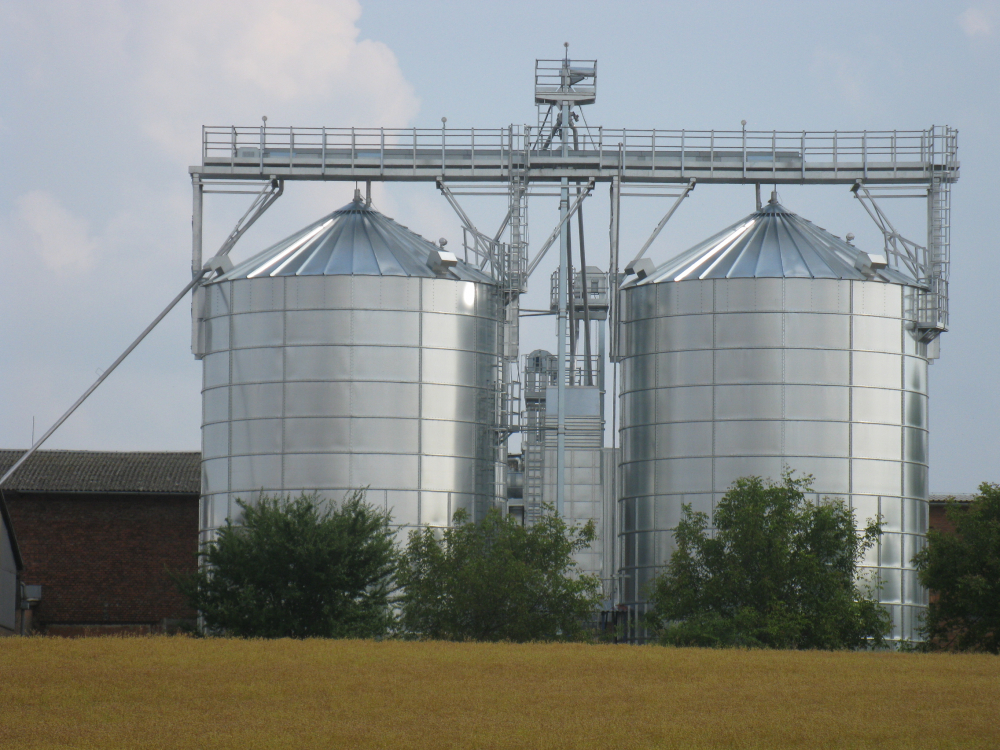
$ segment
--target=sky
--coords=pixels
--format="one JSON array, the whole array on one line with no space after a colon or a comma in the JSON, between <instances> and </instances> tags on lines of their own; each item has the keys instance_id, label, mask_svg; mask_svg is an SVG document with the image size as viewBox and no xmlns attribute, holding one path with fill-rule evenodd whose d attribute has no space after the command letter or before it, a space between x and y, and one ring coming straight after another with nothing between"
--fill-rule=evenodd
<instances>
[{"instance_id":1,"label":"sky","mask_svg":"<svg viewBox=\"0 0 1000 750\"><path fill-rule=\"evenodd\" d=\"M532 75L535 58L560 58L566 41L573 57L598 59L598 101L585 112L592 126L674 129L756 129L805 130L918 129L944 124L958 128L962 178L952 191L951 330L942 337L941 358L931 368L931 492L971 492L982 481L1000 482L1000 369L996 245L996 176L1000 174L1000 2L538 2L287 0L132 2L105 0L36 2L0 0L0 259L0 345L0 448L23 448L53 424L189 279L191 194L188 166L199 162L201 125L256 125L265 114L270 125L436 127L445 115L450 126L491 128L533 122ZM48 448L111 450L198 450L201 366L191 355L189 306L181 304L47 443ZM753 211L753 187L701 185L672 218L648 254L661 262ZM244 258L349 201L353 183L297 183L243 236L232 257ZM841 236L853 231L859 246L878 252L882 236L845 187L786 187L779 192L785 206ZM375 207L427 237L460 240L459 222L433 185L374 185ZM205 255L221 244L248 205L249 197L210 195L205 203ZM635 198L623 203L622 251L640 246L667 208L665 199ZM588 259L606 266L608 200L600 188L587 206ZM922 243L926 235L925 203L896 201L887 207L900 233ZM507 208L504 198L467 198L464 206L480 228L496 227ZM557 218L556 204L537 198L528 212L533 250L549 234ZM522 327L522 351L554 347L554 319L542 318ZM552 252L533 277L524 307L542 307L556 254Z\"/></svg>"}]
</instances>

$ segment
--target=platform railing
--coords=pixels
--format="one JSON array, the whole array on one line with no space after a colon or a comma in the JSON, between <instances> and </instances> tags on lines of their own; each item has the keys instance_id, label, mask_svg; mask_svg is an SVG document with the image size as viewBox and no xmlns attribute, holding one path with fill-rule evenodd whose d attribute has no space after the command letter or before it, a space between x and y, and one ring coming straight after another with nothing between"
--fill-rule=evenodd
<instances>
[{"instance_id":1,"label":"platform railing","mask_svg":"<svg viewBox=\"0 0 1000 750\"><path fill-rule=\"evenodd\" d=\"M352 128L204 126L202 162L205 167L242 167L271 164L319 168L321 174L333 167L338 177L346 177L344 170L363 169L368 177L382 173L387 169L439 170L443 174L459 170L462 176L476 177L478 169L495 175L516 168L534 171L565 166L602 170L614 169L643 170L655 178L658 168L683 174L689 168L711 177L717 169L729 176L767 180L766 171L785 174L799 170L804 180L809 169L836 177L841 170L864 180L871 166L882 178L899 170L949 173L957 170L957 129L938 126L922 130L865 131L746 131L621 129L576 125L578 147L563 156L557 140L533 125L498 128Z\"/></svg>"}]
</instances>

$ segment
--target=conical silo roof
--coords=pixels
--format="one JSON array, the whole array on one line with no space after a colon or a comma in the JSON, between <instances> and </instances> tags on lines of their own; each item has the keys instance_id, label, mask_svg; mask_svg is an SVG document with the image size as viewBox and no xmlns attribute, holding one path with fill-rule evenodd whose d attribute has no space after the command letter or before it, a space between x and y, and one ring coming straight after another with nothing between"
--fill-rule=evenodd
<instances>
[{"instance_id":1,"label":"conical silo roof","mask_svg":"<svg viewBox=\"0 0 1000 750\"><path fill-rule=\"evenodd\" d=\"M427 264L431 253L440 250L436 245L365 204L359 196L354 201L235 266L228 272L216 278L212 282L238 279L289 276L353 275L446 278L492 284L492 279L475 267L460 260L445 272L437 273Z\"/></svg>"},{"instance_id":2,"label":"conical silo roof","mask_svg":"<svg viewBox=\"0 0 1000 750\"><path fill-rule=\"evenodd\" d=\"M750 278L809 278L875 280L893 283L915 285L914 279L899 270L883 267L866 274L856 266L863 251L790 211L772 198L767 205L665 263L641 279L633 279L628 285L695 279Z\"/></svg>"}]
</instances>

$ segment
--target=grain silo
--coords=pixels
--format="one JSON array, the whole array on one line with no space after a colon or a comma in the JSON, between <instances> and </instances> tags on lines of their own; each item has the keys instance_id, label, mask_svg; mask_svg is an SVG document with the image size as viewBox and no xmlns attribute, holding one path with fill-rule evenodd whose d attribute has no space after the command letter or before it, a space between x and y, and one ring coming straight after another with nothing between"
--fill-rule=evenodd
<instances>
[{"instance_id":1,"label":"grain silo","mask_svg":"<svg viewBox=\"0 0 1000 750\"><path fill-rule=\"evenodd\" d=\"M400 527L447 525L457 508L467 508L474 518L484 513L496 498L496 381L498 369L498 296L491 278L364 204L357 192L354 201L218 276L205 286L199 325L204 367L203 410L202 539L206 539L236 511L234 499L315 492L337 501L350 489L368 486L368 501L389 509Z\"/></svg>"},{"instance_id":2,"label":"grain silo","mask_svg":"<svg viewBox=\"0 0 1000 750\"><path fill-rule=\"evenodd\" d=\"M623 600L636 615L644 610L642 588L669 558L683 502L709 514L735 478L752 475L779 479L784 466L813 476L816 496L841 498L851 503L860 522L882 514L886 532L863 564L882 581L881 599L893 615L893 638L913 638L927 594L918 584L910 559L923 546L927 520L927 375L929 346L910 333L920 289L914 280L787 210L773 196L768 205L623 288L621 296L622 413L621 520Z\"/></svg>"}]
</instances>

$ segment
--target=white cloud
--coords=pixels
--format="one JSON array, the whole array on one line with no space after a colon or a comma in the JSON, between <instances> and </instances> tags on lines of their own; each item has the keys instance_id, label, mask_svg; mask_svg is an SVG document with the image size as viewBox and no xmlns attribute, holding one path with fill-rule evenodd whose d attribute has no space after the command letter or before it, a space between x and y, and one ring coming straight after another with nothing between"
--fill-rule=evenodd
<instances>
[{"instance_id":1,"label":"white cloud","mask_svg":"<svg viewBox=\"0 0 1000 750\"><path fill-rule=\"evenodd\" d=\"M390 49L382 43L360 39L356 23L362 11L357 0L249 0L240 4L238 12L226 0L188 0L158 4L149 14L144 26L150 30L140 61L142 85L137 97L144 131L178 158L192 159L192 136L202 123L256 125L261 115L269 115L270 125L366 125L403 126L417 114L418 101Z\"/></svg>"},{"instance_id":2,"label":"white cloud","mask_svg":"<svg viewBox=\"0 0 1000 750\"><path fill-rule=\"evenodd\" d=\"M58 273L64 273L89 270L95 262L98 243L90 236L87 222L69 213L51 193L41 190L34 190L19 197L16 201L16 207L13 218L15 242L24 242L31 251L41 257L46 267Z\"/></svg>"},{"instance_id":3,"label":"white cloud","mask_svg":"<svg viewBox=\"0 0 1000 750\"><path fill-rule=\"evenodd\" d=\"M981 38L991 36L994 27L991 14L979 7L970 7L958 16L958 23L966 35L971 38Z\"/></svg>"}]
</instances>

